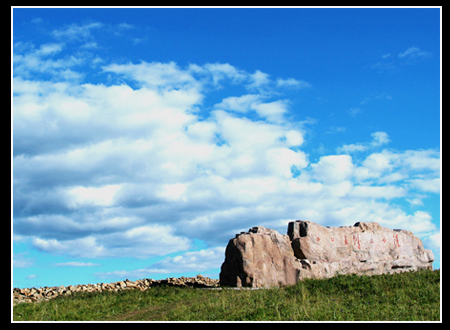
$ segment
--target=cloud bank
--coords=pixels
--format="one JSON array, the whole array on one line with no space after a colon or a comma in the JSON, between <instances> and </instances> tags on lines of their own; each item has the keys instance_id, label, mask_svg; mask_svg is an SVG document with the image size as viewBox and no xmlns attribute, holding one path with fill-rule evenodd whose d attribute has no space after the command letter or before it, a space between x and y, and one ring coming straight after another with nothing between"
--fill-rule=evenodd
<instances>
[{"instance_id":1,"label":"cloud bank","mask_svg":"<svg viewBox=\"0 0 450 330\"><path fill-rule=\"evenodd\" d=\"M290 120L291 105L283 90L313 88L312 84L289 77L275 78L258 70L252 73L225 63L191 64L183 68L174 62L104 63L96 58L62 54L65 45L61 43L45 44L38 48L18 43L14 55L13 162L14 234L16 238L29 240L34 248L48 253L80 258L114 258L118 257L147 258L179 253L143 270L135 270L136 274L165 273L178 269L192 270L192 265L205 269L219 267L226 242L237 233L255 225L262 225L283 231L288 221L303 219L327 225L350 225L357 221L377 221L384 227L409 229L434 247L440 235L429 213L417 210L409 213L394 202L399 199L412 200L411 204L420 205L427 194L440 194L440 153L435 150L387 150L390 140L387 132L373 132L371 142L358 142L340 147L335 154L326 155L312 163L303 145L308 138L302 123ZM102 26L91 24L85 27L71 26L53 32L56 38L89 39L91 31ZM103 79L101 83L80 82L85 76L84 65L94 69ZM200 251L191 251L195 240L205 241L207 248ZM209 96L217 92L226 93L228 88L231 92L219 100L211 101ZM93 264L72 262L59 265L88 266ZM418 55L416 49L409 49L402 56ZM118 275L118 271L98 276Z\"/></svg>"}]
</instances>

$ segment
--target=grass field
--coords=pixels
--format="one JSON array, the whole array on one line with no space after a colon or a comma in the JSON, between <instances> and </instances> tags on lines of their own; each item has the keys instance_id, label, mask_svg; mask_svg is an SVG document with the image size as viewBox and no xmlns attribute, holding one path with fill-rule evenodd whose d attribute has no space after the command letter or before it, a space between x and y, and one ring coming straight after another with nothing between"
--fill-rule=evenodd
<instances>
[{"instance_id":1,"label":"grass field","mask_svg":"<svg viewBox=\"0 0 450 330\"><path fill-rule=\"evenodd\" d=\"M81 293L60 297L39 303L22 303L13 307L13 321L191 321L356 321L440 321L440 270L424 270L417 272L376 276L340 276L323 280L305 280L296 285L277 289L249 290L210 290L190 288L156 287L146 291L130 290L119 292Z\"/></svg>"}]
</instances>

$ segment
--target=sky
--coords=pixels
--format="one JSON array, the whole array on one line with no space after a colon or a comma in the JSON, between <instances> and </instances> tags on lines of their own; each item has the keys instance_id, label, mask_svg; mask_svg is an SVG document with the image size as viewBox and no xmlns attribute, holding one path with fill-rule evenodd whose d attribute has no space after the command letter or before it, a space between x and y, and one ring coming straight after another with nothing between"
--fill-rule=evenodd
<instances>
[{"instance_id":1,"label":"sky","mask_svg":"<svg viewBox=\"0 0 450 330\"><path fill-rule=\"evenodd\" d=\"M301 218L327 226L348 226L360 221L375 221L385 227L410 230L435 254L434 268L440 268L441 224L441 8L13 8L11 43L12 118L11 122L12 196L12 235L13 287L58 286L142 279L203 275L218 279L227 241L254 226L265 226L286 235L287 223Z\"/></svg>"}]
</instances>

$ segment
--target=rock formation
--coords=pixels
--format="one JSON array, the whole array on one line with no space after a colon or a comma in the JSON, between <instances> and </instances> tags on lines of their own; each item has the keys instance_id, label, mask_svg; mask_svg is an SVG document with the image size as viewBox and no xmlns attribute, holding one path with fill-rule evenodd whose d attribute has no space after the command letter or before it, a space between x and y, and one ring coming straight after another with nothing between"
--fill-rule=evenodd
<instances>
[{"instance_id":1,"label":"rock formation","mask_svg":"<svg viewBox=\"0 0 450 330\"><path fill-rule=\"evenodd\" d=\"M422 241L409 231L397 229L393 230L385 228L374 222L357 222L354 226L326 227L307 221L298 220L288 224L287 236L280 234L275 230L262 227L254 227L230 240L225 252L225 260L221 267L220 280L220 285L225 286L270 287L288 285L292 285L305 278L327 278L340 274L347 274L370 275L401 272L422 269L432 269L433 253L429 250L424 249Z\"/></svg>"},{"instance_id":2,"label":"rock formation","mask_svg":"<svg viewBox=\"0 0 450 330\"><path fill-rule=\"evenodd\" d=\"M221 268L220 279L221 286L252 287L258 287L296 284L300 272L301 264L295 257L291 247L291 243L288 236L279 234L276 230L259 227L253 227L246 233L237 234L235 239L230 240L225 252L226 258Z\"/></svg>"}]
</instances>

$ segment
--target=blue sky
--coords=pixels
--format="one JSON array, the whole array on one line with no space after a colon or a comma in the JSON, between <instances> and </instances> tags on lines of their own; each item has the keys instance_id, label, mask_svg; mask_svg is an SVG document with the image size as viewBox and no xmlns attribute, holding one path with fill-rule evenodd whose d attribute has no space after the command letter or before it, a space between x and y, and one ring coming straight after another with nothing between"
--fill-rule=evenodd
<instances>
[{"instance_id":1,"label":"blue sky","mask_svg":"<svg viewBox=\"0 0 450 330\"><path fill-rule=\"evenodd\" d=\"M20 287L106 282L126 279L203 275L218 278L227 240L257 224L285 233L289 221L301 219L332 226L351 225L358 221L376 221L385 227L412 230L436 256L434 266L440 268L440 194L441 188L440 121L440 8L195 8L112 8L108 9L14 8L12 41L13 131L13 286Z\"/></svg>"}]
</instances>

